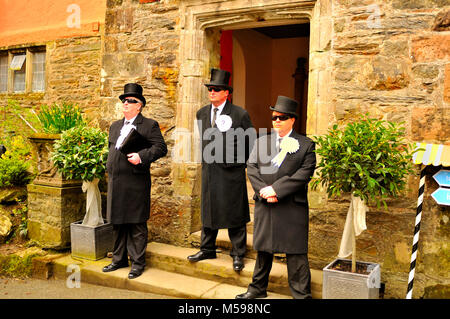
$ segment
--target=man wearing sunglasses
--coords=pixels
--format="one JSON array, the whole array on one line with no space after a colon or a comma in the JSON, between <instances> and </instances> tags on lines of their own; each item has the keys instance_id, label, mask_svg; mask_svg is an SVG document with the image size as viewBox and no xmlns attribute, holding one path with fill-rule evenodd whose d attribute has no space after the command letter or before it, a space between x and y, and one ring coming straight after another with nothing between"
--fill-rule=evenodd
<instances>
[{"instance_id":1,"label":"man wearing sunglasses","mask_svg":"<svg viewBox=\"0 0 450 319\"><path fill-rule=\"evenodd\" d=\"M237 299L247 299L262 298L267 296L266 292L273 260L273 253L285 253L287 258L288 281L291 293L294 298L311 298L310 279L310 270L307 256L308 242L308 205L307 194L308 184L314 172L316 164L315 145L311 139L296 132L293 128L295 121L298 117L297 110L298 102L287 97L278 96L275 106L271 107L273 132L257 139L247 162L247 173L255 193L254 197L255 203L253 247L258 252L253 275L252 282L245 293L236 296Z\"/></svg>"},{"instance_id":2,"label":"man wearing sunglasses","mask_svg":"<svg viewBox=\"0 0 450 319\"><path fill-rule=\"evenodd\" d=\"M247 238L246 223L250 221L245 169L250 149L250 139L246 139L245 143L239 144L234 138L230 138L227 132L238 132L253 128L249 115L246 110L233 104L227 100L233 88L228 85L231 73L218 69L211 69L211 82L206 84L209 94L210 104L200 109L196 114L197 122L200 128L202 151L202 174L201 213L202 227L200 251L193 255L187 257L190 262L195 262L206 259L216 258L216 240L219 229L228 229L228 233L232 246L230 254L233 260L233 269L238 272L244 268L244 258ZM223 143L223 157L216 161L208 161L207 149L209 144L217 142L214 138L210 139L206 138L206 131L210 131L220 138ZM245 158L240 160L233 154L243 154Z\"/></svg>"},{"instance_id":3,"label":"man wearing sunglasses","mask_svg":"<svg viewBox=\"0 0 450 319\"><path fill-rule=\"evenodd\" d=\"M112 123L109 132L109 151L107 163L108 180L107 217L108 221L113 224L113 232L114 242L112 263L103 268L103 272L110 272L121 268L128 267L128 254L130 257L131 267L128 278L133 279L141 275L145 267L145 253L147 245L148 235L147 221L150 213L150 195L151 187L150 164L167 154L167 147L158 124L155 120L144 117L141 113L142 108L146 105L146 100L142 93L142 87L135 83L127 83L124 88L124 93L118 97L122 102L122 107L124 118ZM136 130L143 138L144 142L136 146L135 150L125 155L119 150L125 139L132 130Z\"/></svg>"}]
</instances>

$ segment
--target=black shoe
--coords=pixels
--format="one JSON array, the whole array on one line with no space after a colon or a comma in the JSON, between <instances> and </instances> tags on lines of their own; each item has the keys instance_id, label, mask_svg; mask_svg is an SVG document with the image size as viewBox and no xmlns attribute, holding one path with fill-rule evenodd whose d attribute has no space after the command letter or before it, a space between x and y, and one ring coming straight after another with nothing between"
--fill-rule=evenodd
<instances>
[{"instance_id":1,"label":"black shoe","mask_svg":"<svg viewBox=\"0 0 450 319\"><path fill-rule=\"evenodd\" d=\"M131 269L131 270L128 275L129 280L130 279L134 279L138 277L142 274L143 271L140 271L136 269Z\"/></svg>"},{"instance_id":2,"label":"black shoe","mask_svg":"<svg viewBox=\"0 0 450 319\"><path fill-rule=\"evenodd\" d=\"M111 272L116 270L122 268L128 267L128 263L126 264L118 264L112 263L106 266L101 270L104 272Z\"/></svg>"},{"instance_id":3,"label":"black shoe","mask_svg":"<svg viewBox=\"0 0 450 319\"><path fill-rule=\"evenodd\" d=\"M234 271L238 271L237 272L241 271L244 267L244 261L243 257L237 256L233 256L233 267Z\"/></svg>"},{"instance_id":4,"label":"black shoe","mask_svg":"<svg viewBox=\"0 0 450 319\"><path fill-rule=\"evenodd\" d=\"M235 297L235 299L248 299L263 298L267 297L267 292L261 293L254 292L248 291L246 293L240 294Z\"/></svg>"},{"instance_id":5,"label":"black shoe","mask_svg":"<svg viewBox=\"0 0 450 319\"><path fill-rule=\"evenodd\" d=\"M199 252L193 255L187 257L187 259L191 262L197 262L206 259L215 259L216 257L216 252L200 251Z\"/></svg>"}]
</instances>

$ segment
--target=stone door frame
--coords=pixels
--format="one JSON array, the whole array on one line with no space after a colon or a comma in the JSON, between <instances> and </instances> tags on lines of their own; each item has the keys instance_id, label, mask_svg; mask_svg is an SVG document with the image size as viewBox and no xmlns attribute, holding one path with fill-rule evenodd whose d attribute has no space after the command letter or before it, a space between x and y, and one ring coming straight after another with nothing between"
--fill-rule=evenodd
<instances>
[{"instance_id":1,"label":"stone door frame","mask_svg":"<svg viewBox=\"0 0 450 319\"><path fill-rule=\"evenodd\" d=\"M210 69L209 60L209 52L206 48L207 40L206 29L210 28L233 29L240 29L258 26L281 25L310 22L310 56L307 135L325 133L329 122L328 106L323 109L329 89L319 83L326 83L331 75L330 69L330 54L328 50L330 45L332 28L331 21L331 0L251 1L244 0L228 1L215 1L182 1L180 8L181 14L180 65L176 127L190 132L194 132L195 113L200 107L208 102L206 92L203 85L208 79ZM188 162L195 162L193 149L187 151L192 156ZM194 147L195 141L189 145Z\"/></svg>"},{"instance_id":2,"label":"stone door frame","mask_svg":"<svg viewBox=\"0 0 450 319\"><path fill-rule=\"evenodd\" d=\"M208 30L229 29L239 29L264 26L283 25L310 22L309 78L307 116L307 135L326 133L328 124L333 120L329 118L332 113L328 106L330 89L322 83L330 83L331 72L330 61L330 47L332 31L331 0L256 0L252 1L244 0L223 1L219 0L194 0L180 2L180 47L179 51L180 67L178 87L178 94L176 126L177 130L187 134L177 134L175 141L178 154L183 154L184 158L180 161L173 161L174 185L178 195L194 198L199 196L200 164L198 158L198 139L195 135L195 114L200 107L208 103L207 93L203 85L208 79L211 66L218 67L210 64L210 53L208 49ZM190 223L197 224L192 219Z\"/></svg>"}]
</instances>

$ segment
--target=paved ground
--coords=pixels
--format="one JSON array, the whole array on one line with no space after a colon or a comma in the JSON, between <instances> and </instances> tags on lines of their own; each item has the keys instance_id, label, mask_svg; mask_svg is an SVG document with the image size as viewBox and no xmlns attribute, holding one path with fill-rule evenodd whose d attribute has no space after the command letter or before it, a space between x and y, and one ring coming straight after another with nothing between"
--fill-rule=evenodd
<instances>
[{"instance_id":1,"label":"paved ground","mask_svg":"<svg viewBox=\"0 0 450 319\"><path fill-rule=\"evenodd\" d=\"M31 278L27 279L0 278L0 299L176 299L173 297L162 295L106 287L89 284L81 282L79 288L68 288L66 281L53 279L45 280Z\"/></svg>"}]
</instances>

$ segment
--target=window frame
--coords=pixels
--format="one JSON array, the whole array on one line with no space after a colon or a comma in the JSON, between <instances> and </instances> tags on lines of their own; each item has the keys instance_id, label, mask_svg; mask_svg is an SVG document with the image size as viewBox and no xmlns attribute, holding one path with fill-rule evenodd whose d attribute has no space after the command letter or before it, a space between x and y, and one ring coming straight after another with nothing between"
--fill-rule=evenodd
<instances>
[{"instance_id":1,"label":"window frame","mask_svg":"<svg viewBox=\"0 0 450 319\"><path fill-rule=\"evenodd\" d=\"M46 83L47 75L47 63L46 46L37 46L35 47L18 48L2 50L0 53L4 54L6 51L8 56L7 87L7 91L1 91L0 94L15 94L38 93L45 93L47 87ZM25 66L25 91L14 91L14 82L15 70L11 70L10 67L14 55L18 55L21 54L26 54L26 58L24 62ZM39 52L45 52L44 67L44 75L43 79L44 83L44 90L33 90L33 64L34 54Z\"/></svg>"},{"instance_id":2,"label":"window frame","mask_svg":"<svg viewBox=\"0 0 450 319\"><path fill-rule=\"evenodd\" d=\"M0 90L0 94L3 94L8 92L8 82L9 76L8 72L9 68L9 65L8 60L9 62L8 52L5 52L0 54L0 58L6 58L6 90L1 90L1 87Z\"/></svg>"}]
</instances>

